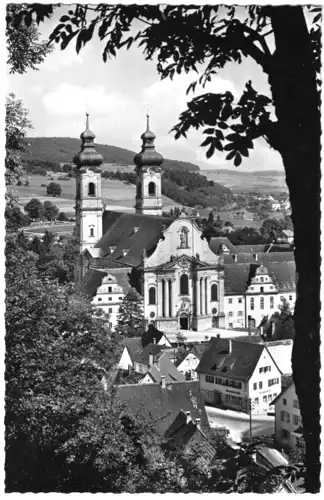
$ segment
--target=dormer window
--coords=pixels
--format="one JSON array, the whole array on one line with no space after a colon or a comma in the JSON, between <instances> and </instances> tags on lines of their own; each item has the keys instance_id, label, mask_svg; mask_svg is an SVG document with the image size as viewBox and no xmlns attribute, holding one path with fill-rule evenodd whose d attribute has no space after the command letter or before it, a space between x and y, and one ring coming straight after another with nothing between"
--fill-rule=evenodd
<instances>
[{"instance_id":1,"label":"dormer window","mask_svg":"<svg viewBox=\"0 0 324 500\"><path fill-rule=\"evenodd\" d=\"M182 248L188 248L188 230L186 227L182 227L180 230L179 237L179 247Z\"/></svg>"},{"instance_id":2,"label":"dormer window","mask_svg":"<svg viewBox=\"0 0 324 500\"><path fill-rule=\"evenodd\" d=\"M138 232L139 228L140 227L136 226L134 228L134 233L136 234Z\"/></svg>"},{"instance_id":3,"label":"dormer window","mask_svg":"<svg viewBox=\"0 0 324 500\"><path fill-rule=\"evenodd\" d=\"M115 246L110 246L109 249L111 254L115 251L117 247Z\"/></svg>"},{"instance_id":4,"label":"dormer window","mask_svg":"<svg viewBox=\"0 0 324 500\"><path fill-rule=\"evenodd\" d=\"M122 252L123 256L126 256L129 250L130 249L122 249Z\"/></svg>"}]
</instances>

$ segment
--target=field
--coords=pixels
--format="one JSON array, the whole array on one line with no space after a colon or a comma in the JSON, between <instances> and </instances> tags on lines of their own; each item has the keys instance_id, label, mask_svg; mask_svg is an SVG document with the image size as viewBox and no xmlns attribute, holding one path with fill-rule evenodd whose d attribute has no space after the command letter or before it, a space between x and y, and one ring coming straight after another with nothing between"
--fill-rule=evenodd
<instances>
[{"instance_id":1,"label":"field","mask_svg":"<svg viewBox=\"0 0 324 500\"><path fill-rule=\"evenodd\" d=\"M34 175L30 177L30 184L28 187L22 186L14 188L19 197L19 201L21 205L25 205L31 198L38 198L41 202L50 201L56 205L62 211L70 216L74 216L75 196L75 179L71 178L67 178L67 180L58 180L56 175L52 173L53 181L59 183L63 189L60 197L50 197L46 195L46 187L40 186L43 184L48 184L52 182L49 177ZM108 209L132 212L135 202L135 185L126 184L121 181L109 179L102 179L102 189L103 201ZM172 200L163 196L163 205L164 209L168 210L177 203Z\"/></svg>"},{"instance_id":2,"label":"field","mask_svg":"<svg viewBox=\"0 0 324 500\"><path fill-rule=\"evenodd\" d=\"M233 170L226 169L222 170L204 170L200 172L208 178L208 179L223 185L231 189L234 193L241 192L255 192L271 194L281 192L289 192L285 180L285 175L283 171L269 171L245 172L233 168Z\"/></svg>"}]
</instances>

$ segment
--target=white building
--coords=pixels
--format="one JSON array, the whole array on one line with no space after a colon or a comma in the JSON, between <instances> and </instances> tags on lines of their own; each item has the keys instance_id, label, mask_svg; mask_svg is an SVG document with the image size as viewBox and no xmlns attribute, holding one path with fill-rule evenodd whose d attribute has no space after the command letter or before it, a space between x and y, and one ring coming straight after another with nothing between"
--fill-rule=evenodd
<instances>
[{"instance_id":1,"label":"white building","mask_svg":"<svg viewBox=\"0 0 324 500\"><path fill-rule=\"evenodd\" d=\"M288 450L296 448L301 448L305 449L305 442L303 438L303 428L297 395L296 396L295 385L291 379L289 383L271 403L275 409L275 430L276 440L284 450Z\"/></svg>"},{"instance_id":2,"label":"white building","mask_svg":"<svg viewBox=\"0 0 324 500\"><path fill-rule=\"evenodd\" d=\"M199 377L200 387L206 402L210 404L239 411L247 411L249 397L253 405L252 413L263 414L270 411L269 405L281 390L281 373L275 361L270 354L266 346L260 344L228 339L212 338L201 358L197 371Z\"/></svg>"}]
</instances>

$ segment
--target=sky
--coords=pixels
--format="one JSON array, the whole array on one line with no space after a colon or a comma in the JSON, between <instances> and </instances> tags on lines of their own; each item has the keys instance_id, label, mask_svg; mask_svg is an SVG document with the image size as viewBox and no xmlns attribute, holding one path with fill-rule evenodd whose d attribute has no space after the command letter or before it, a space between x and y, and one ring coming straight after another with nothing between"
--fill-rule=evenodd
<instances>
[{"instance_id":1,"label":"sky","mask_svg":"<svg viewBox=\"0 0 324 500\"><path fill-rule=\"evenodd\" d=\"M200 131L189 132L188 139L180 139L176 141L169 131L178 121L179 114L186 109L186 104L190 96L186 96L186 90L189 84L197 79L197 73L176 75L173 80L160 80L154 61L145 61L141 49L134 47L129 50L122 50L113 58L104 63L102 59L102 44L96 37L77 55L73 44L63 51L56 45L54 50L39 67L38 71L29 70L23 75L7 75L7 93L12 92L19 98L23 100L24 106L30 110L30 118L34 127L30 137L69 137L78 138L85 127L85 113L90 112L90 127L96 135L96 142L121 147L138 152L142 146L140 136L145 129L147 104L149 105L151 128L156 135L156 149L166 158L192 162L198 165L202 169L235 169L232 162L226 161L223 153L218 152L208 161L205 156L206 148L198 147L204 138ZM266 95L271 95L266 76L259 67L250 59L246 59L241 65L229 64L215 76L211 83L204 89L199 87L191 98L205 92L221 92L229 89L236 97L240 95L247 81L251 79L255 88ZM251 156L242 163L240 170L254 171L261 170L283 170L280 154L269 148L265 141L259 140ZM42 36L46 39L57 24L60 17L69 9L67 5L56 10L52 19L40 25ZM73 151L71 157L77 152Z\"/></svg>"}]
</instances>

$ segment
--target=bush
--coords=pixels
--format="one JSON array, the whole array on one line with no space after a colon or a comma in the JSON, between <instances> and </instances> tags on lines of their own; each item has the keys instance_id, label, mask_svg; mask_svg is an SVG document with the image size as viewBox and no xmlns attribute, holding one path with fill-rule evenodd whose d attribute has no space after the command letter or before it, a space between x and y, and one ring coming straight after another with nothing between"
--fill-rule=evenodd
<instances>
[{"instance_id":1,"label":"bush","mask_svg":"<svg viewBox=\"0 0 324 500\"><path fill-rule=\"evenodd\" d=\"M41 184L41 187L47 187L47 184Z\"/></svg>"},{"instance_id":2,"label":"bush","mask_svg":"<svg viewBox=\"0 0 324 500\"><path fill-rule=\"evenodd\" d=\"M65 213L64 212L60 212L57 219L59 221L69 221L69 219Z\"/></svg>"}]
</instances>

